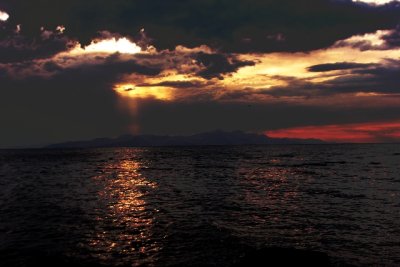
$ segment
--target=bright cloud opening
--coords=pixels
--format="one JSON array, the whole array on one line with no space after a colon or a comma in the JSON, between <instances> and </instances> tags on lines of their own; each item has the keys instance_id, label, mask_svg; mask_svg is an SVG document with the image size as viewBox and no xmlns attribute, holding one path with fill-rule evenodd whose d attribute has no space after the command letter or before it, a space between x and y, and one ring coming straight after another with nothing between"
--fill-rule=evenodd
<instances>
[{"instance_id":1,"label":"bright cloud opening","mask_svg":"<svg viewBox=\"0 0 400 267\"><path fill-rule=\"evenodd\" d=\"M359 35L353 36L345 40L337 42L338 45L342 44L341 43L349 45L356 44L365 43L374 48L378 48L384 46L386 42L385 43L384 37L389 34L393 31L387 30L379 30L374 33L370 33L362 35Z\"/></svg>"},{"instance_id":2,"label":"bright cloud opening","mask_svg":"<svg viewBox=\"0 0 400 267\"><path fill-rule=\"evenodd\" d=\"M119 95L136 99L143 99L150 98L154 99L167 101L168 100L172 100L173 98L173 89L165 87L157 87L159 86L151 87L152 86L146 87L136 87L135 85L131 84L119 84L114 87L114 89Z\"/></svg>"},{"instance_id":3,"label":"bright cloud opening","mask_svg":"<svg viewBox=\"0 0 400 267\"><path fill-rule=\"evenodd\" d=\"M81 54L88 53L107 53L111 54L115 53L128 54L136 54L141 52L143 50L139 46L125 37L121 38L116 38L114 37L110 39L92 41L89 45L83 48L79 46L74 49L71 53Z\"/></svg>"},{"instance_id":4,"label":"bright cloud opening","mask_svg":"<svg viewBox=\"0 0 400 267\"><path fill-rule=\"evenodd\" d=\"M9 14L8 14L5 12L0 10L0 21L7 21L9 18L10 17Z\"/></svg>"},{"instance_id":5,"label":"bright cloud opening","mask_svg":"<svg viewBox=\"0 0 400 267\"><path fill-rule=\"evenodd\" d=\"M56 31L61 34L63 34L66 29L65 26L61 25L60 25L56 27Z\"/></svg>"},{"instance_id":6,"label":"bright cloud opening","mask_svg":"<svg viewBox=\"0 0 400 267\"><path fill-rule=\"evenodd\" d=\"M394 0L353 0L353 2L362 2L370 4L381 5L387 4L388 3L396 1Z\"/></svg>"}]
</instances>

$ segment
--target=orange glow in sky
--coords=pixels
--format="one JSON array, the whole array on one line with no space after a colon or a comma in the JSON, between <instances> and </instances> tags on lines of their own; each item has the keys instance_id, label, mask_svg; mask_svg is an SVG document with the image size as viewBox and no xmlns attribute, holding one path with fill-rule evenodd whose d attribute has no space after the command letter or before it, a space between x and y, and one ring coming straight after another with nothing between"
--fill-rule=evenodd
<instances>
[{"instance_id":1,"label":"orange glow in sky","mask_svg":"<svg viewBox=\"0 0 400 267\"><path fill-rule=\"evenodd\" d=\"M135 85L131 84L119 84L114 87L114 89L119 95L132 98L141 99L152 98L152 99L168 101L173 99L173 89L166 87L153 87L149 86L143 87L136 87Z\"/></svg>"},{"instance_id":2,"label":"orange glow in sky","mask_svg":"<svg viewBox=\"0 0 400 267\"><path fill-rule=\"evenodd\" d=\"M297 138L306 139L313 138L331 142L369 143L380 142L391 142L400 141L400 121L394 121L392 122L360 123L356 124L331 125L315 126L309 126L284 129L267 131L266 135L273 138Z\"/></svg>"}]
</instances>

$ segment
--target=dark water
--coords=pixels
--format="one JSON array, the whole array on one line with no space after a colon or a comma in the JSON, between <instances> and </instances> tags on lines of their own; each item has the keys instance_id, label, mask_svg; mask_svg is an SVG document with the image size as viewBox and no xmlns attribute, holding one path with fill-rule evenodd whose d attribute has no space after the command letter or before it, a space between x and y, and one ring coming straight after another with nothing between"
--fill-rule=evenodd
<instances>
[{"instance_id":1,"label":"dark water","mask_svg":"<svg viewBox=\"0 0 400 267\"><path fill-rule=\"evenodd\" d=\"M289 247L325 252L331 257L355 265L400 266L400 145L324 145L320 146L270 146L114 149L72 150L17 150L0 151L0 266L23 266L36 255L58 255L75 260L114 266L200 266L231 266L248 248L277 247Z\"/></svg>"}]
</instances>

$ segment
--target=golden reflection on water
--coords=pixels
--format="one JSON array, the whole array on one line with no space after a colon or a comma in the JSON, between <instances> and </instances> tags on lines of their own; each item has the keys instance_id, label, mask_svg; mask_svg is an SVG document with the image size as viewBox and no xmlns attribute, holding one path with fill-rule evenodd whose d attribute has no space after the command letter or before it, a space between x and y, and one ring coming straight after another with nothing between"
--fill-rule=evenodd
<instances>
[{"instance_id":1,"label":"golden reflection on water","mask_svg":"<svg viewBox=\"0 0 400 267\"><path fill-rule=\"evenodd\" d=\"M95 233L93 233L88 241L89 249L93 252L93 256L105 262L111 261L115 262L116 255L123 265L127 263L135 266L135 262L132 262L132 258L137 258L141 255L160 250L160 245L152 241L154 217L154 211L149 208L145 198L148 193L157 187L157 183L148 180L139 171L144 164L131 155L121 156L122 160L114 160L107 162L102 171L101 175L94 177L96 183L101 185L98 194L101 203L105 204L105 210L98 210L95 220Z\"/></svg>"}]
</instances>

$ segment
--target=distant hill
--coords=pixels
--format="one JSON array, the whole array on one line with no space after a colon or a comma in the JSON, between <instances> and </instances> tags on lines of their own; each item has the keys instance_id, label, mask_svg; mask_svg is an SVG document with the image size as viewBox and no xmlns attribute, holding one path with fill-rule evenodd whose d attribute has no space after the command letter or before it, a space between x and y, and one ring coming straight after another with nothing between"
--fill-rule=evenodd
<instances>
[{"instance_id":1,"label":"distant hill","mask_svg":"<svg viewBox=\"0 0 400 267\"><path fill-rule=\"evenodd\" d=\"M85 141L68 142L50 145L46 148L92 148L115 147L144 147L167 146L197 146L220 145L259 145L282 144L321 144L325 142L315 139L301 139L271 138L265 135L250 133L246 133L239 131L230 132L220 131L214 131L187 136L167 136L145 135L124 135L117 138L102 138Z\"/></svg>"}]
</instances>

